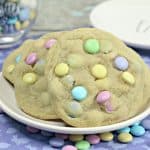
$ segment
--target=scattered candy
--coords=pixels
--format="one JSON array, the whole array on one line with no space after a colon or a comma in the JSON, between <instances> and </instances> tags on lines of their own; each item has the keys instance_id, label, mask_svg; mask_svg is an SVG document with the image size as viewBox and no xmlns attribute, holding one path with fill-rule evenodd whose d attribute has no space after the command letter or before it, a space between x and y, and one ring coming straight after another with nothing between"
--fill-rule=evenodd
<instances>
[{"instance_id":1,"label":"scattered candy","mask_svg":"<svg viewBox=\"0 0 150 150\"><path fill-rule=\"evenodd\" d=\"M114 66L119 70L124 71L128 69L128 61L125 57L119 56L117 56L114 61Z\"/></svg>"},{"instance_id":2,"label":"scattered candy","mask_svg":"<svg viewBox=\"0 0 150 150\"><path fill-rule=\"evenodd\" d=\"M77 150L77 148L71 145L67 145L63 147L62 150Z\"/></svg>"},{"instance_id":3,"label":"scattered candy","mask_svg":"<svg viewBox=\"0 0 150 150\"><path fill-rule=\"evenodd\" d=\"M82 86L77 86L73 88L71 92L73 99L74 99L78 101L82 101L82 100L86 99L86 98L88 94L86 93L88 93L86 88Z\"/></svg>"},{"instance_id":4,"label":"scattered candy","mask_svg":"<svg viewBox=\"0 0 150 150\"><path fill-rule=\"evenodd\" d=\"M36 74L32 73L26 73L23 77L23 81L29 84L33 84L37 79L37 78Z\"/></svg>"},{"instance_id":5,"label":"scattered candy","mask_svg":"<svg viewBox=\"0 0 150 150\"><path fill-rule=\"evenodd\" d=\"M45 44L45 48L49 49L50 48L55 44L57 40L55 39L52 39L48 40Z\"/></svg>"},{"instance_id":6,"label":"scattered candy","mask_svg":"<svg viewBox=\"0 0 150 150\"><path fill-rule=\"evenodd\" d=\"M78 142L75 144L75 145L78 150L88 150L90 147L90 145L88 141L83 140Z\"/></svg>"},{"instance_id":7,"label":"scattered candy","mask_svg":"<svg viewBox=\"0 0 150 150\"><path fill-rule=\"evenodd\" d=\"M111 113L113 110L113 108L110 100L109 100L104 103L105 109L105 110L107 113Z\"/></svg>"},{"instance_id":8,"label":"scattered candy","mask_svg":"<svg viewBox=\"0 0 150 150\"><path fill-rule=\"evenodd\" d=\"M54 133L42 130L41 133L43 136L47 136L51 137L55 134Z\"/></svg>"},{"instance_id":9,"label":"scattered candy","mask_svg":"<svg viewBox=\"0 0 150 150\"><path fill-rule=\"evenodd\" d=\"M63 83L70 86L74 86L73 85L75 81L73 77L74 76L68 75L64 77L63 76L62 81Z\"/></svg>"},{"instance_id":10,"label":"scattered candy","mask_svg":"<svg viewBox=\"0 0 150 150\"><path fill-rule=\"evenodd\" d=\"M101 40L100 43L101 47L101 51L106 54L110 52L111 52L111 51L113 47L112 43L110 41L106 40Z\"/></svg>"},{"instance_id":11,"label":"scattered candy","mask_svg":"<svg viewBox=\"0 0 150 150\"><path fill-rule=\"evenodd\" d=\"M87 53L94 54L99 52L100 50L100 48L99 41L95 39L89 39L87 40L86 40L84 44L84 48Z\"/></svg>"},{"instance_id":12,"label":"scattered candy","mask_svg":"<svg viewBox=\"0 0 150 150\"><path fill-rule=\"evenodd\" d=\"M31 65L35 64L37 60L37 54L35 53L30 53L27 57L25 61L27 63L25 64Z\"/></svg>"},{"instance_id":13,"label":"scattered candy","mask_svg":"<svg viewBox=\"0 0 150 150\"><path fill-rule=\"evenodd\" d=\"M141 136L145 134L145 130L142 126L138 125L133 126L131 127L131 131L130 131L133 136Z\"/></svg>"},{"instance_id":14,"label":"scattered candy","mask_svg":"<svg viewBox=\"0 0 150 150\"><path fill-rule=\"evenodd\" d=\"M123 132L129 133L130 132L130 128L128 127L124 127L126 128L123 128L119 130L117 130L117 133L125 133Z\"/></svg>"},{"instance_id":15,"label":"scattered candy","mask_svg":"<svg viewBox=\"0 0 150 150\"><path fill-rule=\"evenodd\" d=\"M16 60L16 63L19 63L21 59L21 54L17 56L15 60Z\"/></svg>"},{"instance_id":16,"label":"scattered candy","mask_svg":"<svg viewBox=\"0 0 150 150\"><path fill-rule=\"evenodd\" d=\"M82 55L76 54L70 54L67 59L67 63L72 67L77 67L75 68L80 67L84 65L84 57Z\"/></svg>"},{"instance_id":17,"label":"scattered candy","mask_svg":"<svg viewBox=\"0 0 150 150\"><path fill-rule=\"evenodd\" d=\"M135 122L132 126L136 125L140 125L141 122L139 121L137 122Z\"/></svg>"},{"instance_id":18,"label":"scattered candy","mask_svg":"<svg viewBox=\"0 0 150 150\"><path fill-rule=\"evenodd\" d=\"M106 133L101 133L100 135L100 139L103 141L108 141L106 142L111 141L112 141L114 137L114 135L110 132L104 132Z\"/></svg>"},{"instance_id":19,"label":"scattered candy","mask_svg":"<svg viewBox=\"0 0 150 150\"><path fill-rule=\"evenodd\" d=\"M92 75L96 78L98 79L102 79L106 77L107 75L107 70L105 66L100 64L96 64L98 65L93 66L91 70Z\"/></svg>"},{"instance_id":20,"label":"scattered candy","mask_svg":"<svg viewBox=\"0 0 150 150\"><path fill-rule=\"evenodd\" d=\"M49 140L49 144L53 147L57 147L58 148L63 146L64 144L64 140L60 138L56 137L54 137Z\"/></svg>"},{"instance_id":21,"label":"scattered candy","mask_svg":"<svg viewBox=\"0 0 150 150\"><path fill-rule=\"evenodd\" d=\"M66 107L66 112L72 117L77 117L81 115L83 111L82 107L81 107L80 103L73 101L74 102L70 102Z\"/></svg>"},{"instance_id":22,"label":"scattered candy","mask_svg":"<svg viewBox=\"0 0 150 150\"><path fill-rule=\"evenodd\" d=\"M41 59L37 61L34 67L34 71L39 74L41 75L44 74L45 62L45 60Z\"/></svg>"},{"instance_id":23,"label":"scattered candy","mask_svg":"<svg viewBox=\"0 0 150 150\"><path fill-rule=\"evenodd\" d=\"M8 19L7 23L10 24L15 24L17 21L17 17L12 17Z\"/></svg>"},{"instance_id":24,"label":"scattered candy","mask_svg":"<svg viewBox=\"0 0 150 150\"><path fill-rule=\"evenodd\" d=\"M145 129L150 130L150 120L148 119L144 119L146 120L143 120L141 124L142 124L142 125Z\"/></svg>"},{"instance_id":25,"label":"scattered candy","mask_svg":"<svg viewBox=\"0 0 150 150\"><path fill-rule=\"evenodd\" d=\"M80 141L84 139L84 136L82 135L69 135L69 137L70 141L75 142Z\"/></svg>"},{"instance_id":26,"label":"scattered candy","mask_svg":"<svg viewBox=\"0 0 150 150\"><path fill-rule=\"evenodd\" d=\"M28 132L33 133L38 133L40 130L39 129L28 126L27 125L26 129Z\"/></svg>"},{"instance_id":27,"label":"scattered candy","mask_svg":"<svg viewBox=\"0 0 150 150\"><path fill-rule=\"evenodd\" d=\"M8 73L12 73L15 68L15 65L9 65L7 68Z\"/></svg>"},{"instance_id":28,"label":"scattered candy","mask_svg":"<svg viewBox=\"0 0 150 150\"><path fill-rule=\"evenodd\" d=\"M98 144L100 141L100 137L97 135L88 135L87 134L86 139L90 144Z\"/></svg>"},{"instance_id":29,"label":"scattered candy","mask_svg":"<svg viewBox=\"0 0 150 150\"><path fill-rule=\"evenodd\" d=\"M108 91L102 91L97 95L96 99L98 103L102 104L111 99L111 93Z\"/></svg>"},{"instance_id":30,"label":"scattered candy","mask_svg":"<svg viewBox=\"0 0 150 150\"><path fill-rule=\"evenodd\" d=\"M122 77L123 80L127 83L131 85L133 85L135 82L134 76L130 73L128 72L123 72Z\"/></svg>"},{"instance_id":31,"label":"scattered candy","mask_svg":"<svg viewBox=\"0 0 150 150\"><path fill-rule=\"evenodd\" d=\"M69 70L69 66L68 65L64 63L59 63L61 64L56 65L55 69L55 73L56 75L61 77L66 75L67 73L68 75Z\"/></svg>"},{"instance_id":32,"label":"scattered candy","mask_svg":"<svg viewBox=\"0 0 150 150\"><path fill-rule=\"evenodd\" d=\"M68 139L69 136L67 134L63 134L55 133L56 138L57 137L65 140Z\"/></svg>"},{"instance_id":33,"label":"scattered candy","mask_svg":"<svg viewBox=\"0 0 150 150\"><path fill-rule=\"evenodd\" d=\"M118 141L124 143L128 143L132 141L133 139L132 135L128 133L124 132L125 133L120 133L118 136Z\"/></svg>"}]
</instances>

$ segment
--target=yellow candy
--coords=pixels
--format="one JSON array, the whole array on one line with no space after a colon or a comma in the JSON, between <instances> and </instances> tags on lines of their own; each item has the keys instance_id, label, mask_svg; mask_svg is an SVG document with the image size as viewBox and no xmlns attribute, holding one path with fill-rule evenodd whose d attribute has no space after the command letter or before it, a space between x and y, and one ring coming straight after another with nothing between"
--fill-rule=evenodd
<instances>
[{"instance_id":1,"label":"yellow candy","mask_svg":"<svg viewBox=\"0 0 150 150\"><path fill-rule=\"evenodd\" d=\"M132 141L133 139L132 135L128 133L123 132L125 133L120 133L118 136L118 140L123 143L127 143Z\"/></svg>"},{"instance_id":2,"label":"yellow candy","mask_svg":"<svg viewBox=\"0 0 150 150\"><path fill-rule=\"evenodd\" d=\"M68 74L69 70L69 66L68 65L64 63L62 63L58 64L55 68L55 74L58 76L63 76L67 74Z\"/></svg>"},{"instance_id":3,"label":"yellow candy","mask_svg":"<svg viewBox=\"0 0 150 150\"><path fill-rule=\"evenodd\" d=\"M128 72L123 72L122 77L123 80L127 83L131 85L133 85L135 82L134 76L130 73Z\"/></svg>"},{"instance_id":4,"label":"yellow candy","mask_svg":"<svg viewBox=\"0 0 150 150\"><path fill-rule=\"evenodd\" d=\"M93 67L91 70L92 75L96 78L101 79L106 77L107 75L107 70L105 66L100 64L97 64L94 66Z\"/></svg>"},{"instance_id":5,"label":"yellow candy","mask_svg":"<svg viewBox=\"0 0 150 150\"><path fill-rule=\"evenodd\" d=\"M10 73L15 69L15 65L9 65L7 69L8 73Z\"/></svg>"},{"instance_id":6,"label":"yellow candy","mask_svg":"<svg viewBox=\"0 0 150 150\"><path fill-rule=\"evenodd\" d=\"M33 84L37 79L37 75L33 73L26 73L23 77L23 81L29 84Z\"/></svg>"},{"instance_id":7,"label":"yellow candy","mask_svg":"<svg viewBox=\"0 0 150 150\"><path fill-rule=\"evenodd\" d=\"M70 135L69 137L70 141L75 142L80 141L84 139L84 136L82 135Z\"/></svg>"},{"instance_id":8,"label":"yellow candy","mask_svg":"<svg viewBox=\"0 0 150 150\"><path fill-rule=\"evenodd\" d=\"M22 24L22 29L24 29L28 27L30 23L28 20L26 22L25 20Z\"/></svg>"},{"instance_id":9,"label":"yellow candy","mask_svg":"<svg viewBox=\"0 0 150 150\"><path fill-rule=\"evenodd\" d=\"M110 132L107 132L100 134L100 139L103 141L112 141L114 137L112 133Z\"/></svg>"},{"instance_id":10,"label":"yellow candy","mask_svg":"<svg viewBox=\"0 0 150 150\"><path fill-rule=\"evenodd\" d=\"M15 25L15 27L17 30L21 30L21 24L18 20Z\"/></svg>"}]
</instances>

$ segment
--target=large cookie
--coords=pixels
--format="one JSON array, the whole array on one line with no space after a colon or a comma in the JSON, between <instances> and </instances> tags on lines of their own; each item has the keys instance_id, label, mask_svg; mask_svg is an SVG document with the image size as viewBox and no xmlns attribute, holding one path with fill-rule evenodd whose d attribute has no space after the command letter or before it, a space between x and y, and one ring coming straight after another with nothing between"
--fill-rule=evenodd
<instances>
[{"instance_id":1,"label":"large cookie","mask_svg":"<svg viewBox=\"0 0 150 150\"><path fill-rule=\"evenodd\" d=\"M71 126L80 127L90 127L113 124L130 118L145 110L144 109L150 105L150 95L148 91L150 87L149 69L148 68L138 54L137 54L118 39L109 33L96 29L91 29L88 28L84 29L79 29L65 33L57 44L57 49L55 46L48 54L48 58L49 60L46 67L46 74L48 74L48 92L56 112L59 117Z\"/></svg>"},{"instance_id":2,"label":"large cookie","mask_svg":"<svg viewBox=\"0 0 150 150\"><path fill-rule=\"evenodd\" d=\"M54 119L58 118L53 109L51 101L48 94L47 87L48 86L47 77L45 73L45 66L47 62L47 59L46 59L48 51L52 49L53 46L56 46L58 38L60 37L62 33L56 33L51 33L44 36L37 40L29 40L24 43L20 48L12 53L6 60L4 64L3 71L3 75L14 84L15 88L15 93L18 104L21 109L32 116L42 119ZM9 68L10 66L14 66L14 67L10 72ZM17 58L20 57L19 59Z\"/></svg>"}]
</instances>

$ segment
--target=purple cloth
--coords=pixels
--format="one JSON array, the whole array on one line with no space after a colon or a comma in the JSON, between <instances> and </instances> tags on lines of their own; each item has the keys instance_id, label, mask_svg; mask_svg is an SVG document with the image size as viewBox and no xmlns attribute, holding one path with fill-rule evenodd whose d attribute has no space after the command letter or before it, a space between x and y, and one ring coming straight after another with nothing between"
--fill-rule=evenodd
<instances>
[{"instance_id":1,"label":"purple cloth","mask_svg":"<svg viewBox=\"0 0 150 150\"><path fill-rule=\"evenodd\" d=\"M5 114L0 112L0 150L47 150L58 150L60 149L52 148L49 144L49 142L48 142L50 138L42 135L40 133L32 134L26 131L25 127L26 126L16 121L9 117ZM134 138L133 142L128 144L123 144L119 143L115 140L111 142L102 142L96 145L91 146L90 150L150 150L150 131L146 131L146 133L144 136L140 137ZM8 54L13 50L11 49L7 49L5 50L0 50L0 69L2 66L3 61ZM150 65L150 51L148 51L138 50L144 59L146 63ZM150 119L150 116L147 118ZM65 142L68 143L68 141Z\"/></svg>"}]
</instances>

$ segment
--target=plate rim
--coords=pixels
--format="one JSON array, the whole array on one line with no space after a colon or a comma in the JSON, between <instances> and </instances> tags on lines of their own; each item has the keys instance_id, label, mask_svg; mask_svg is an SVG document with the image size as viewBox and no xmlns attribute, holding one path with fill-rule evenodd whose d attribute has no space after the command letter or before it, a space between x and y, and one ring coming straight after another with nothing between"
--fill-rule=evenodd
<instances>
[{"instance_id":1,"label":"plate rim","mask_svg":"<svg viewBox=\"0 0 150 150\"><path fill-rule=\"evenodd\" d=\"M139 114L134 117L133 117L128 120L123 121L115 124L105 126L95 127L82 128L68 127L59 126L47 124L42 123L31 119L26 117L26 116L22 116L19 114L15 112L4 103L1 97L0 98L0 106L3 111L9 116L18 121L22 123L39 129L48 131L52 132L68 134L91 134L100 133L117 130L127 126L129 126L135 123L136 122L141 120L148 116L150 113L150 108L149 106L146 110ZM5 80L2 75L2 72L0 72L0 78L3 78ZM27 114L27 116L28 116L32 117L31 116ZM39 119L35 118L38 120L41 120Z\"/></svg>"}]
</instances>

